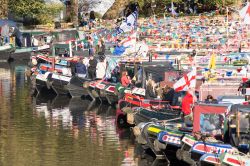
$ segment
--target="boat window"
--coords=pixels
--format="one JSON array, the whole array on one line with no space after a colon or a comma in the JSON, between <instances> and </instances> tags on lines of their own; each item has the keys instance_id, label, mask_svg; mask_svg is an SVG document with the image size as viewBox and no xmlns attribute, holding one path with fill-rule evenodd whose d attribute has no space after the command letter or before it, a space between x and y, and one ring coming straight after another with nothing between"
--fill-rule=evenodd
<instances>
[{"instance_id":1,"label":"boat window","mask_svg":"<svg viewBox=\"0 0 250 166\"><path fill-rule=\"evenodd\" d=\"M46 63L48 63L48 61L38 58L37 60L37 64Z\"/></svg>"},{"instance_id":2,"label":"boat window","mask_svg":"<svg viewBox=\"0 0 250 166\"><path fill-rule=\"evenodd\" d=\"M224 116L220 114L201 114L200 117L200 126L201 132L205 134L216 135L222 135L223 132Z\"/></svg>"}]
</instances>

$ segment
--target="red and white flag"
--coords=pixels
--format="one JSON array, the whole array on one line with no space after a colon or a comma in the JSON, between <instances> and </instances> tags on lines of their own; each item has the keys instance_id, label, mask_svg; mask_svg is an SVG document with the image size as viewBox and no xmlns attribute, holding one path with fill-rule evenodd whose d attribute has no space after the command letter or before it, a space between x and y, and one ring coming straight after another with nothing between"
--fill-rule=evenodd
<instances>
[{"instance_id":1,"label":"red and white flag","mask_svg":"<svg viewBox=\"0 0 250 166\"><path fill-rule=\"evenodd\" d=\"M177 92L182 91L186 91L190 88L195 88L196 86L196 69L195 66L192 70L192 71L185 75L173 85L174 90Z\"/></svg>"},{"instance_id":2,"label":"red and white flag","mask_svg":"<svg viewBox=\"0 0 250 166\"><path fill-rule=\"evenodd\" d=\"M248 2L246 6L242 8L239 12L240 17L243 19L244 24L250 24L250 3Z\"/></svg>"},{"instance_id":3,"label":"red and white flag","mask_svg":"<svg viewBox=\"0 0 250 166\"><path fill-rule=\"evenodd\" d=\"M125 47L134 47L136 43L136 32L132 34L126 38L121 41L121 44Z\"/></svg>"}]
</instances>

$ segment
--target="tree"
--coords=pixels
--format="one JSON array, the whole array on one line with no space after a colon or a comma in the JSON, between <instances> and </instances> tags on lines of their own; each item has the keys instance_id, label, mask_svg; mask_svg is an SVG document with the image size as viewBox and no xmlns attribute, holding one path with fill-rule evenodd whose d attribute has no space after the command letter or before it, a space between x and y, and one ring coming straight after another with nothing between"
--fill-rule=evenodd
<instances>
[{"instance_id":1,"label":"tree","mask_svg":"<svg viewBox=\"0 0 250 166\"><path fill-rule=\"evenodd\" d=\"M56 17L59 17L59 13L63 10L64 6L62 4L54 3L49 3L44 6L44 9L41 14L37 17L40 23L44 24L48 23L52 23Z\"/></svg>"},{"instance_id":2,"label":"tree","mask_svg":"<svg viewBox=\"0 0 250 166\"><path fill-rule=\"evenodd\" d=\"M7 18L8 14L8 0L0 0L0 5L1 3L0 8L0 19L5 18Z\"/></svg>"},{"instance_id":3,"label":"tree","mask_svg":"<svg viewBox=\"0 0 250 166\"><path fill-rule=\"evenodd\" d=\"M21 18L26 17L36 18L41 14L42 14L45 7L45 2L42 0L9 0L9 9L11 13L16 16Z\"/></svg>"},{"instance_id":4,"label":"tree","mask_svg":"<svg viewBox=\"0 0 250 166\"><path fill-rule=\"evenodd\" d=\"M44 0L9 0L9 10L12 14L14 16L17 18L23 18L25 23L26 20L32 20L32 22L33 24L35 20L35 23L52 23L57 14L58 15L63 8L63 5L62 5L58 3L45 3Z\"/></svg>"}]
</instances>

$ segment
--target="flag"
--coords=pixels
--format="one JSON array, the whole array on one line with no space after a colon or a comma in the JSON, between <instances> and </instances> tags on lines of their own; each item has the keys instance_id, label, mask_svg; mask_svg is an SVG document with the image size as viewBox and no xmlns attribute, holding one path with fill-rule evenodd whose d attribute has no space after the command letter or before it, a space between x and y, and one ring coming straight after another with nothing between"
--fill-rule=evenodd
<instances>
[{"instance_id":1,"label":"flag","mask_svg":"<svg viewBox=\"0 0 250 166\"><path fill-rule=\"evenodd\" d=\"M214 54L212 54L210 58L209 69L215 69L216 67L216 55Z\"/></svg>"},{"instance_id":2,"label":"flag","mask_svg":"<svg viewBox=\"0 0 250 166\"><path fill-rule=\"evenodd\" d=\"M173 1L172 3L171 1L171 10L172 16L177 16L177 14L174 8L175 8L174 5Z\"/></svg>"},{"instance_id":3,"label":"flag","mask_svg":"<svg viewBox=\"0 0 250 166\"><path fill-rule=\"evenodd\" d=\"M174 90L177 92L182 91L186 91L190 88L195 88L196 86L196 68L193 68L192 71L185 75L173 85Z\"/></svg>"},{"instance_id":4,"label":"flag","mask_svg":"<svg viewBox=\"0 0 250 166\"><path fill-rule=\"evenodd\" d=\"M134 33L130 36L129 36L121 41L121 44L125 47L130 47L130 46L134 47L136 43L136 32Z\"/></svg>"},{"instance_id":5,"label":"flag","mask_svg":"<svg viewBox=\"0 0 250 166\"><path fill-rule=\"evenodd\" d=\"M242 19L243 19L244 24L250 24L250 3L248 2L246 6L242 8L239 12L239 14L241 18Z\"/></svg>"},{"instance_id":6,"label":"flag","mask_svg":"<svg viewBox=\"0 0 250 166\"><path fill-rule=\"evenodd\" d=\"M117 29L117 34L121 34L121 33L133 31L131 30L135 29L137 23L138 15L138 9L137 9L133 12L127 17L126 18Z\"/></svg>"},{"instance_id":7,"label":"flag","mask_svg":"<svg viewBox=\"0 0 250 166\"><path fill-rule=\"evenodd\" d=\"M126 37L126 38L119 42L119 46L115 47L113 54L116 55L120 55L124 54L127 50L127 49L131 48L132 49L133 47L133 51L136 49L134 49L136 45L136 32L134 33L130 36Z\"/></svg>"}]
</instances>

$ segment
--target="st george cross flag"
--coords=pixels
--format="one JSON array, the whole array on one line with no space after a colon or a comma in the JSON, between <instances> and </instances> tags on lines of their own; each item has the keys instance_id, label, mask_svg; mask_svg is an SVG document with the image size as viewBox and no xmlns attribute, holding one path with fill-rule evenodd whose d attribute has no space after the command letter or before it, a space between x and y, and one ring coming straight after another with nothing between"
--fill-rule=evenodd
<instances>
[{"instance_id":1,"label":"st george cross flag","mask_svg":"<svg viewBox=\"0 0 250 166\"><path fill-rule=\"evenodd\" d=\"M246 24L250 24L250 3L248 2L246 6L242 8L239 12L240 17L243 19L245 25Z\"/></svg>"},{"instance_id":2,"label":"st george cross flag","mask_svg":"<svg viewBox=\"0 0 250 166\"><path fill-rule=\"evenodd\" d=\"M182 91L186 91L190 88L195 88L196 86L196 69L195 66L192 70L192 71L185 75L173 85L174 90L177 92Z\"/></svg>"},{"instance_id":3,"label":"st george cross flag","mask_svg":"<svg viewBox=\"0 0 250 166\"><path fill-rule=\"evenodd\" d=\"M136 32L134 33L121 41L121 44L125 47L134 47L136 43Z\"/></svg>"},{"instance_id":4,"label":"st george cross flag","mask_svg":"<svg viewBox=\"0 0 250 166\"><path fill-rule=\"evenodd\" d=\"M137 23L138 15L138 10L136 10L127 17L125 19L117 29L117 34L121 34L121 33L133 31L131 30L135 29Z\"/></svg>"}]
</instances>

